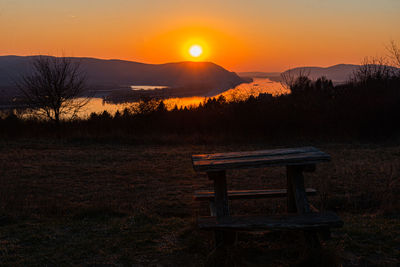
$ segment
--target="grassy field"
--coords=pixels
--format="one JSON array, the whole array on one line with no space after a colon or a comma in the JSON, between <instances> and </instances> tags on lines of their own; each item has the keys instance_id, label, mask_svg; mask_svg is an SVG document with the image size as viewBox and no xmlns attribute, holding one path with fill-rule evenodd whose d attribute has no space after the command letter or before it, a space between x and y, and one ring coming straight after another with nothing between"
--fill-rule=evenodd
<instances>
[{"instance_id":1,"label":"grassy field","mask_svg":"<svg viewBox=\"0 0 400 267\"><path fill-rule=\"evenodd\" d=\"M191 163L191 155L198 153L264 149L274 147L269 144L157 145L126 144L115 142L94 142L30 140L4 141L0 142L0 264L6 266L45 265L49 266L60 265L175 266L203 266L212 247L212 233L197 231L195 223L197 216L209 214L207 204L194 202L192 198L193 192L200 189L211 189L212 185L205 175L194 173ZM376 144L340 144L308 143L295 146L313 145L332 155L332 162L318 165L316 173L306 173L306 186L318 189L320 194L310 199L317 208L337 211L345 223L343 228L333 230L332 239L324 244L322 261L339 263L345 266L399 266L400 256L400 197L400 145ZM307 266L302 237L297 233L243 233L239 235L239 244L230 255L237 266L291 266L295 264ZM229 189L285 188L285 168L270 168L232 171L228 172ZM236 201L232 203L233 213L276 213L285 211L285 200L266 200Z\"/></svg>"}]
</instances>

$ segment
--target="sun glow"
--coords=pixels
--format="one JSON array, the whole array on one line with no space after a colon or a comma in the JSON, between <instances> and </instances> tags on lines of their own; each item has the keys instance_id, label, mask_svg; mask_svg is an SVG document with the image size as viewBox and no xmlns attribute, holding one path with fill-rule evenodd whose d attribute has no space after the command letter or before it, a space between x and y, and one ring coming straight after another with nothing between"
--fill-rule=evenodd
<instances>
[{"instance_id":1,"label":"sun glow","mask_svg":"<svg viewBox=\"0 0 400 267\"><path fill-rule=\"evenodd\" d=\"M208 60L210 57L210 40L205 41L205 38L195 37L190 37L186 39L186 40L183 44L182 48L183 56L186 60L195 61L195 62L204 61Z\"/></svg>"},{"instance_id":2,"label":"sun glow","mask_svg":"<svg viewBox=\"0 0 400 267\"><path fill-rule=\"evenodd\" d=\"M189 52L192 57L196 57L196 58L202 55L203 51L202 47L199 45L192 45L189 50Z\"/></svg>"}]
</instances>

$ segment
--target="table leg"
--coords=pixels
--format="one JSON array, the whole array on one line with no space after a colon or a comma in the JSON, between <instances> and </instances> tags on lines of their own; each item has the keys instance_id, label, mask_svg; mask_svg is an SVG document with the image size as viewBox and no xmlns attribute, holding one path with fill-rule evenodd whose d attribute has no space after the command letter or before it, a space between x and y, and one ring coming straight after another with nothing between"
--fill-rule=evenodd
<instances>
[{"instance_id":1,"label":"table leg","mask_svg":"<svg viewBox=\"0 0 400 267\"><path fill-rule=\"evenodd\" d=\"M289 213L293 213L297 212L296 204L295 199L295 189L293 181L294 180L293 175L293 170L292 170L289 165L287 168L287 212Z\"/></svg>"},{"instance_id":2,"label":"table leg","mask_svg":"<svg viewBox=\"0 0 400 267\"><path fill-rule=\"evenodd\" d=\"M217 171L215 172L207 172L209 179L214 181L215 202L214 202L217 221L221 221L230 216L227 190L226 171ZM223 245L231 245L235 243L236 237L236 232L219 231L215 231L215 235L216 247Z\"/></svg>"},{"instance_id":3,"label":"table leg","mask_svg":"<svg viewBox=\"0 0 400 267\"><path fill-rule=\"evenodd\" d=\"M288 198L288 211L291 212L296 211L301 214L302 213L306 213L310 212L310 208L306 194L305 190L303 172L303 166L299 166L287 166L287 174L288 186L287 190Z\"/></svg>"},{"instance_id":4,"label":"table leg","mask_svg":"<svg viewBox=\"0 0 400 267\"><path fill-rule=\"evenodd\" d=\"M304 183L304 178L303 174L304 166L287 166L287 178L288 186L287 190L288 198L288 212L296 212L300 214L305 213L311 212L309 203L306 195ZM316 232L305 231L305 238L308 245L312 248L319 248L320 246L319 240Z\"/></svg>"},{"instance_id":5,"label":"table leg","mask_svg":"<svg viewBox=\"0 0 400 267\"><path fill-rule=\"evenodd\" d=\"M214 181L215 203L217 221L223 220L225 217L229 217L229 207L227 189L226 172L224 171L218 171L216 172L209 172L207 173L209 178L210 179Z\"/></svg>"}]
</instances>

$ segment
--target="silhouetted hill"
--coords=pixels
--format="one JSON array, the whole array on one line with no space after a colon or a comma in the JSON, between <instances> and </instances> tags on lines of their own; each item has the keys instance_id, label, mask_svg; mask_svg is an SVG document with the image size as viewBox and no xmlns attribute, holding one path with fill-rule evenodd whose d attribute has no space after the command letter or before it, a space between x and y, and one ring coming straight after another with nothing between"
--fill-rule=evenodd
<instances>
[{"instance_id":1,"label":"silhouetted hill","mask_svg":"<svg viewBox=\"0 0 400 267\"><path fill-rule=\"evenodd\" d=\"M106 60L91 58L70 58L74 61L79 61L88 79L88 83L94 88L108 89L127 88L132 85L158 85L167 86L180 89L174 90L184 95L213 96L247 81L239 77L236 73L228 71L220 66L210 62L182 62L162 64L146 64L137 62L118 60ZM0 87L5 88L11 88L20 75L29 72L32 60L35 56L22 57L20 56L0 56ZM191 93L191 88L197 88Z\"/></svg>"},{"instance_id":2,"label":"silhouetted hill","mask_svg":"<svg viewBox=\"0 0 400 267\"><path fill-rule=\"evenodd\" d=\"M321 76L325 76L326 78L331 80L335 83L342 83L348 81L350 77L361 65L343 64L339 64L334 66L326 67L302 67L294 68L287 70L282 73L291 73L295 75L300 73L307 74L310 79L317 79L321 77Z\"/></svg>"},{"instance_id":3,"label":"silhouetted hill","mask_svg":"<svg viewBox=\"0 0 400 267\"><path fill-rule=\"evenodd\" d=\"M343 83L349 80L350 76L361 66L359 65L345 64L339 64L334 66L326 67L299 67L290 69L281 73L291 73L291 75L296 76L300 73L305 74L311 79L317 79L323 76L331 80L335 83ZM268 78L275 81L281 81L280 73L272 72L242 72L237 74L241 77L264 78Z\"/></svg>"}]
</instances>

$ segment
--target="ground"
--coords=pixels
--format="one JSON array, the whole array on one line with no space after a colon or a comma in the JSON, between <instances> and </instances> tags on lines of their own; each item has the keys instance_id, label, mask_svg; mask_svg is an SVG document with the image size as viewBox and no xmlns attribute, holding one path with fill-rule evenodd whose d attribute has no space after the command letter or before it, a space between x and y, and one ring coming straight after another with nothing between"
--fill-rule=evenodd
<instances>
[{"instance_id":1,"label":"ground","mask_svg":"<svg viewBox=\"0 0 400 267\"><path fill-rule=\"evenodd\" d=\"M192 199L193 191L201 189L211 189L212 185L205 174L193 172L190 155L200 153L264 149L277 147L270 144L257 143L253 144L194 145L188 144L162 145L114 142L99 142L56 140L0 140L0 264L5 266L48 265L69 265L166 266L204 266L212 249L212 234L198 230L195 223L196 217L208 214L207 203L197 203ZM313 145L332 156L332 162L318 165L316 172L306 174L306 186L317 188L319 195L309 199L320 210L335 210L344 222L344 228L332 230L332 239L324 243L323 256L318 260L345 266L398 266L400 245L399 181L400 173L400 144L368 144L303 143L299 144L280 144L279 147ZM238 266L309 266L301 234L293 232L276 233L240 233L237 247L230 252L230 259ZM267 168L232 171L228 172L228 187L233 189L285 188L285 168ZM285 211L285 199L277 200L266 200L236 201L232 203L233 213L276 213Z\"/></svg>"}]
</instances>

